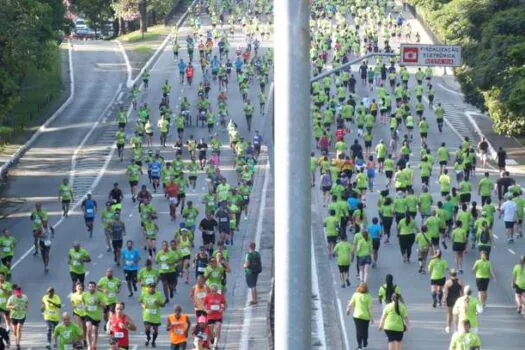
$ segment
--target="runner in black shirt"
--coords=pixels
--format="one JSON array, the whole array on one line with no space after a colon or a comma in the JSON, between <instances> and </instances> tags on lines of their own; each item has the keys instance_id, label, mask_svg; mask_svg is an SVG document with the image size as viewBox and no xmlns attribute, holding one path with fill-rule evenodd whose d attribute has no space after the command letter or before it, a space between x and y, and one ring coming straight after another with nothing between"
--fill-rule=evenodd
<instances>
[{"instance_id":1,"label":"runner in black shirt","mask_svg":"<svg viewBox=\"0 0 525 350\"><path fill-rule=\"evenodd\" d=\"M114 188L110 191L109 195L109 199L112 200L116 201L117 203L121 203L121 202L124 197L122 190L117 186L119 186L118 183L114 183Z\"/></svg>"},{"instance_id":2,"label":"runner in black shirt","mask_svg":"<svg viewBox=\"0 0 525 350\"><path fill-rule=\"evenodd\" d=\"M215 235L217 230L218 224L214 217L213 217L211 213L206 213L206 217L202 219L199 225L199 229L201 230L202 234L203 243L207 250L210 251L212 250L215 243Z\"/></svg>"}]
</instances>

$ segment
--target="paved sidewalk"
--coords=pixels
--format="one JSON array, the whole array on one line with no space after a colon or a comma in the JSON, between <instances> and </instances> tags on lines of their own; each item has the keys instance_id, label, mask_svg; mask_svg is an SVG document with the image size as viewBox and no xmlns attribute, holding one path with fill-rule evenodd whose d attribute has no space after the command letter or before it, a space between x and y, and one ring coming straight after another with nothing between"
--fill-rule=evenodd
<instances>
[{"instance_id":1,"label":"paved sidewalk","mask_svg":"<svg viewBox=\"0 0 525 350\"><path fill-rule=\"evenodd\" d=\"M458 133L464 137L469 137L475 146L479 141L483 135L487 140L496 152L501 146L506 150L508 158L507 161L508 170L514 173L525 173L525 147L518 139L497 134L492 128L493 124L491 119L486 113L482 113L479 109L465 102L461 91L461 87L450 68L444 69L435 67L434 70L435 79L433 79L436 93L436 102L441 102L446 112L446 119ZM403 14L407 21L410 22L414 32L419 32L421 36L421 43L428 44L438 44L432 37L425 26L409 11L404 11Z\"/></svg>"}]
</instances>

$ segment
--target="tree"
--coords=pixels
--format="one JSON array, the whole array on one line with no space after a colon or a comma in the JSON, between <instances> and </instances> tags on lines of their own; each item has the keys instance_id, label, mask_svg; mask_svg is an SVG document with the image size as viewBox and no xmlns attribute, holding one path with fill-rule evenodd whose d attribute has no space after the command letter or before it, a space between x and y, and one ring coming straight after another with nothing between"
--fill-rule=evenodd
<instances>
[{"instance_id":1,"label":"tree","mask_svg":"<svg viewBox=\"0 0 525 350\"><path fill-rule=\"evenodd\" d=\"M75 0L75 8L79 16L85 18L96 32L106 23L113 17L113 12L111 6L111 0Z\"/></svg>"},{"instance_id":2,"label":"tree","mask_svg":"<svg viewBox=\"0 0 525 350\"><path fill-rule=\"evenodd\" d=\"M113 0L111 7L115 14L116 19L118 19L119 35L124 34L127 30L127 22L132 21L138 19L140 15L138 11L138 7L137 0Z\"/></svg>"},{"instance_id":3,"label":"tree","mask_svg":"<svg viewBox=\"0 0 525 350\"><path fill-rule=\"evenodd\" d=\"M143 39L144 37L144 33L148 32L147 31L148 24L147 19L147 11L148 1L146 0L139 0L138 3L138 8L140 16L140 30L142 34Z\"/></svg>"}]
</instances>

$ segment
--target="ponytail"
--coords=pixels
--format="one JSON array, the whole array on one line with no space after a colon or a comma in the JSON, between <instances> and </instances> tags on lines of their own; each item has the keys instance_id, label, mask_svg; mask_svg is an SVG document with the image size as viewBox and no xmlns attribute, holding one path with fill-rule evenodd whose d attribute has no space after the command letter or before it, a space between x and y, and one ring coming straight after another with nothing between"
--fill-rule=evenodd
<instances>
[{"instance_id":1,"label":"ponytail","mask_svg":"<svg viewBox=\"0 0 525 350\"><path fill-rule=\"evenodd\" d=\"M393 277L391 274L387 274L385 282L385 302L391 302L393 298L393 294L395 293L395 286L393 283Z\"/></svg>"},{"instance_id":2,"label":"ponytail","mask_svg":"<svg viewBox=\"0 0 525 350\"><path fill-rule=\"evenodd\" d=\"M396 293L395 292L392 296L392 299L395 304L395 311L400 317L401 315L399 304L399 298L400 296Z\"/></svg>"}]
</instances>

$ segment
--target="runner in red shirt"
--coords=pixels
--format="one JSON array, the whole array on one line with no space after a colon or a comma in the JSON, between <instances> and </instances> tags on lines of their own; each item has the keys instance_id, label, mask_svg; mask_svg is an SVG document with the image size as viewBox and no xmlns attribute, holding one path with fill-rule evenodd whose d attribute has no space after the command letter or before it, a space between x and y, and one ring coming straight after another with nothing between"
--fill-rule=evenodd
<instances>
[{"instance_id":1,"label":"runner in red shirt","mask_svg":"<svg viewBox=\"0 0 525 350\"><path fill-rule=\"evenodd\" d=\"M179 192L179 189L177 185L174 181L173 178L170 178L170 181L164 190L169 200L170 217L171 215L172 220L176 220L176 209L179 203L178 202L177 196Z\"/></svg>"},{"instance_id":2,"label":"runner in red shirt","mask_svg":"<svg viewBox=\"0 0 525 350\"><path fill-rule=\"evenodd\" d=\"M194 70L192 64L191 66L191 63L187 65L186 72L186 76L188 84L189 85L191 86L192 82L193 74Z\"/></svg>"},{"instance_id":3,"label":"runner in red shirt","mask_svg":"<svg viewBox=\"0 0 525 350\"><path fill-rule=\"evenodd\" d=\"M215 285L211 285L209 294L205 297L203 301L206 311L208 319L208 323L212 329L214 347L218 347L220 339L221 327L222 322L223 314L227 307L227 303L225 297L217 292L217 288Z\"/></svg>"},{"instance_id":4,"label":"runner in red shirt","mask_svg":"<svg viewBox=\"0 0 525 350\"><path fill-rule=\"evenodd\" d=\"M116 304L115 313L111 315L109 319L107 328L108 332L111 337L112 341L112 349L129 349L129 331L135 331L136 327L132 319L130 318L123 312L124 308L124 304L120 302Z\"/></svg>"}]
</instances>

